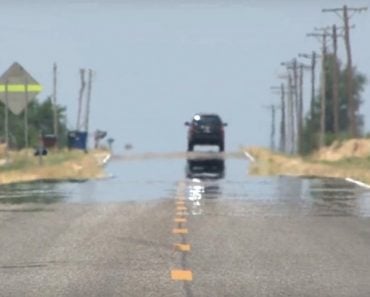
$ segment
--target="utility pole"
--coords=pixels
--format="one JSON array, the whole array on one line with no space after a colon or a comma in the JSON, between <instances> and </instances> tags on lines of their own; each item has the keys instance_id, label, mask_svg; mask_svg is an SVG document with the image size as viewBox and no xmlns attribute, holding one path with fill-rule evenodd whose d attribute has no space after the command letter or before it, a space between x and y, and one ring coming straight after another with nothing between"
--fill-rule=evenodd
<instances>
[{"instance_id":1,"label":"utility pole","mask_svg":"<svg viewBox=\"0 0 370 297\"><path fill-rule=\"evenodd\" d=\"M311 72L311 100L310 104L311 114L311 119L313 119L314 115L315 94L316 86L315 87L316 76L316 62L319 57L315 51L311 51L313 52L310 54L305 54L301 53L297 56L301 57L306 58L311 60L311 68L310 66Z\"/></svg>"},{"instance_id":2,"label":"utility pole","mask_svg":"<svg viewBox=\"0 0 370 297\"><path fill-rule=\"evenodd\" d=\"M284 83L280 83L282 84L279 86L273 86L269 89L279 91L281 103L280 107L281 111L280 129L279 146L280 151L286 153L286 118L285 89Z\"/></svg>"},{"instance_id":3,"label":"utility pole","mask_svg":"<svg viewBox=\"0 0 370 297\"><path fill-rule=\"evenodd\" d=\"M29 130L28 125L28 106L29 102L28 87L28 83L27 76L24 83L25 89L25 103L24 120L24 132L25 148L28 149L29 145L29 138L28 134Z\"/></svg>"},{"instance_id":4,"label":"utility pole","mask_svg":"<svg viewBox=\"0 0 370 297\"><path fill-rule=\"evenodd\" d=\"M332 70L333 82L332 86L333 98L333 127L334 133L337 137L339 134L339 73L338 60L337 62L338 57L337 30L337 26L333 24L332 28L333 50L333 59Z\"/></svg>"},{"instance_id":5,"label":"utility pole","mask_svg":"<svg viewBox=\"0 0 370 297\"><path fill-rule=\"evenodd\" d=\"M88 132L89 130L89 123L90 109L91 95L92 83L93 73L91 69L89 69L88 72L88 78L87 95L86 107L85 122L85 131Z\"/></svg>"},{"instance_id":6,"label":"utility pole","mask_svg":"<svg viewBox=\"0 0 370 297\"><path fill-rule=\"evenodd\" d=\"M290 73L288 75L288 106L287 110L288 114L288 125L290 137L290 154L294 154L295 135L294 122L294 114L293 95L293 90L292 77Z\"/></svg>"},{"instance_id":7,"label":"utility pole","mask_svg":"<svg viewBox=\"0 0 370 297\"><path fill-rule=\"evenodd\" d=\"M285 87L283 83L282 82L280 87L281 89L281 117L280 130L281 136L280 143L281 151L286 152L286 118L285 95Z\"/></svg>"},{"instance_id":8,"label":"utility pole","mask_svg":"<svg viewBox=\"0 0 370 297\"><path fill-rule=\"evenodd\" d=\"M273 151L275 151L275 138L276 130L275 126L276 116L276 106L273 104L269 105L264 107L270 110L271 110L271 123L270 140L270 149Z\"/></svg>"},{"instance_id":9,"label":"utility pole","mask_svg":"<svg viewBox=\"0 0 370 297\"><path fill-rule=\"evenodd\" d=\"M8 157L9 143L9 111L8 92L8 80L6 80L5 85L5 101L4 120L5 137L6 149L6 154Z\"/></svg>"},{"instance_id":10,"label":"utility pole","mask_svg":"<svg viewBox=\"0 0 370 297\"><path fill-rule=\"evenodd\" d=\"M323 31L330 36L333 42L333 52L331 64L332 78L332 115L333 119L332 126L334 134L337 136L339 135L339 76L338 53L338 45L337 41L338 37L344 37L344 34L338 34L338 29L343 30L346 28L342 27L338 27L334 25L330 27L326 27L317 29ZM329 35L329 31L333 32Z\"/></svg>"},{"instance_id":11,"label":"utility pole","mask_svg":"<svg viewBox=\"0 0 370 297\"><path fill-rule=\"evenodd\" d=\"M299 103L298 80L298 66L297 59L293 59L292 61L288 62L282 62L281 65L286 66L289 74L288 77L288 115L290 118L290 122L288 122L288 126L290 126L291 132L291 153L294 154L297 150L300 137L299 124ZM289 70L292 70L292 73L289 73Z\"/></svg>"},{"instance_id":12,"label":"utility pole","mask_svg":"<svg viewBox=\"0 0 370 297\"><path fill-rule=\"evenodd\" d=\"M326 123L326 53L326 39L327 35L325 33L322 35L323 41L322 54L322 58L321 81L321 85L320 92L321 96L320 105L321 112L320 115L320 128L319 147L321 148L325 145Z\"/></svg>"},{"instance_id":13,"label":"utility pole","mask_svg":"<svg viewBox=\"0 0 370 297\"><path fill-rule=\"evenodd\" d=\"M303 86L304 80L304 70L312 68L300 62L299 66L299 91L298 112L298 150L301 154L302 141L303 135L304 115L304 102L303 98L304 90Z\"/></svg>"},{"instance_id":14,"label":"utility pole","mask_svg":"<svg viewBox=\"0 0 370 297\"><path fill-rule=\"evenodd\" d=\"M352 137L356 137L359 131L358 130L356 118L356 113L357 109L353 94L353 72L352 59L350 39L349 29L349 20L353 15L354 13L358 12L366 11L367 7L354 8L350 8L345 5L341 8L327 9L323 9L322 12L334 12L343 20L344 24L344 34L345 44L347 59L347 69L346 73L347 75L346 86L346 90L348 101L348 112L347 114L349 126L349 135ZM354 12L351 16L349 16L349 12Z\"/></svg>"},{"instance_id":15,"label":"utility pole","mask_svg":"<svg viewBox=\"0 0 370 297\"><path fill-rule=\"evenodd\" d=\"M77 116L76 129L77 131L80 130L81 126L81 120L82 104L84 91L86 83L85 82L85 69L80 69L80 73L81 85L79 93L78 102L78 112Z\"/></svg>"},{"instance_id":16,"label":"utility pole","mask_svg":"<svg viewBox=\"0 0 370 297\"><path fill-rule=\"evenodd\" d=\"M53 65L53 94L52 98L53 106L53 131L57 141L58 143L58 133L59 135L58 128L58 122L59 122L57 106L57 65L55 62Z\"/></svg>"},{"instance_id":17,"label":"utility pole","mask_svg":"<svg viewBox=\"0 0 370 297\"><path fill-rule=\"evenodd\" d=\"M321 82L320 87L320 123L319 144L319 148L321 148L325 145L326 123L326 67L327 45L327 38L329 34L326 32L322 32L324 33L310 33L306 35L312 37L317 37L322 38L321 40L322 46L321 69L321 74L320 78Z\"/></svg>"}]
</instances>

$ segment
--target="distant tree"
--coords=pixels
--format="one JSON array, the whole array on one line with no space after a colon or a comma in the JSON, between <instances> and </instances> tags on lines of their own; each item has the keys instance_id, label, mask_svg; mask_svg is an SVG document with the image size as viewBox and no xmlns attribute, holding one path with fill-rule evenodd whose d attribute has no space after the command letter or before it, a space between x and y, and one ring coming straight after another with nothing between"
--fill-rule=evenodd
<instances>
[{"instance_id":1,"label":"distant tree","mask_svg":"<svg viewBox=\"0 0 370 297\"><path fill-rule=\"evenodd\" d=\"M34 100L29 104L28 109L29 140L30 146L37 146L40 134L53 134L53 106L50 96L45 101L41 102ZM24 133L24 112L17 116L9 112L9 131L10 145L12 148L19 149L24 148L25 144ZM57 110L59 122L59 133L58 137L59 141L59 145L64 146L66 143L67 128L65 123L66 121L66 108L62 106L58 105ZM4 119L0 123L1 138L4 140ZM1 103L0 106L0 118L3 119L5 105Z\"/></svg>"},{"instance_id":2,"label":"distant tree","mask_svg":"<svg viewBox=\"0 0 370 297\"><path fill-rule=\"evenodd\" d=\"M341 61L337 60L339 71L339 135L334 135L334 130L333 97L332 82L333 84L332 68L334 64L334 57L332 54L328 54L326 58L326 112L325 116L326 122L326 135L325 144L330 145L335 140L339 138L342 139L348 138L348 128L349 124L347 115L348 111L348 100L346 94L346 68L342 67ZM318 95L315 100L311 118L311 110L306 117L301 146L301 151L305 154L309 153L318 148L318 141L320 126L320 96ZM354 67L353 72L354 76L353 87L353 95L355 102L356 120L359 134L363 135L364 121L363 117L360 113L360 107L363 102L361 96L368 79Z\"/></svg>"}]
</instances>

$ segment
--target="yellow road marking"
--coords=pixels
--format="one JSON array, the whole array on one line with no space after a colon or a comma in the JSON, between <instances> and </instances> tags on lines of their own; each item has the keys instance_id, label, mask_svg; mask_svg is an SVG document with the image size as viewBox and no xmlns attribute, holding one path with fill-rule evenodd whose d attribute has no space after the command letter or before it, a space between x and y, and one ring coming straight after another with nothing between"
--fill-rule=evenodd
<instances>
[{"instance_id":1,"label":"yellow road marking","mask_svg":"<svg viewBox=\"0 0 370 297\"><path fill-rule=\"evenodd\" d=\"M186 223L187 219L185 218L180 218L178 217L174 219L174 222L179 223Z\"/></svg>"},{"instance_id":2,"label":"yellow road marking","mask_svg":"<svg viewBox=\"0 0 370 297\"><path fill-rule=\"evenodd\" d=\"M171 276L172 280L183 281L192 281L192 272L189 270L172 270L171 272Z\"/></svg>"},{"instance_id":3,"label":"yellow road marking","mask_svg":"<svg viewBox=\"0 0 370 297\"><path fill-rule=\"evenodd\" d=\"M186 228L174 228L173 231L174 234L188 234L188 229Z\"/></svg>"},{"instance_id":4,"label":"yellow road marking","mask_svg":"<svg viewBox=\"0 0 370 297\"><path fill-rule=\"evenodd\" d=\"M175 244L175 249L179 251L186 252L190 251L191 247L189 244Z\"/></svg>"},{"instance_id":5,"label":"yellow road marking","mask_svg":"<svg viewBox=\"0 0 370 297\"><path fill-rule=\"evenodd\" d=\"M176 215L179 216L187 216L188 214L188 213L181 211L180 212L176 212Z\"/></svg>"},{"instance_id":6,"label":"yellow road marking","mask_svg":"<svg viewBox=\"0 0 370 297\"><path fill-rule=\"evenodd\" d=\"M176 210L179 211L186 211L187 209L187 207L183 206L177 206Z\"/></svg>"}]
</instances>

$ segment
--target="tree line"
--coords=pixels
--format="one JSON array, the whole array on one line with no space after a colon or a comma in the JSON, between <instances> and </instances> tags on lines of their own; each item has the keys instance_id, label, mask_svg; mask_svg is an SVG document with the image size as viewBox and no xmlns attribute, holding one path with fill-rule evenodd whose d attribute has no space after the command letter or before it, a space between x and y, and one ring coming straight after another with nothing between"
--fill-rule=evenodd
<instances>
[{"instance_id":1,"label":"tree line","mask_svg":"<svg viewBox=\"0 0 370 297\"><path fill-rule=\"evenodd\" d=\"M348 118L349 108L349 104L346 88L346 81L347 69L338 58L335 64L335 57L331 53L326 55L325 60L325 99L325 135L324 144L329 145L336 140L341 140L351 138L350 131L350 124ZM319 148L320 118L320 95L317 95L305 118L303 131L300 145L300 153L307 154ZM360 107L363 102L362 96L367 80L366 76L355 68L352 68L353 80L352 94L354 99L355 119L357 130L357 136L360 137L364 136L364 118L360 111ZM334 115L335 111L334 107L333 84L333 68L337 65L339 74L338 81L338 97L339 101L338 112L338 132L335 131L334 122Z\"/></svg>"},{"instance_id":2,"label":"tree line","mask_svg":"<svg viewBox=\"0 0 370 297\"><path fill-rule=\"evenodd\" d=\"M47 99L41 102L35 99L30 102L28 106L28 111L29 143L32 148L38 146L40 140L40 136L51 135L53 134L53 105L52 100L49 96ZM9 112L9 147L13 149L21 149L25 147L24 128L24 111L19 115L15 115ZM58 132L58 145L61 147L65 147L67 140L66 107L57 104ZM4 121L0 121L0 131L2 131L1 142L5 142L5 125ZM1 103L0 106L0 114L4 116L5 109L5 105Z\"/></svg>"}]
</instances>

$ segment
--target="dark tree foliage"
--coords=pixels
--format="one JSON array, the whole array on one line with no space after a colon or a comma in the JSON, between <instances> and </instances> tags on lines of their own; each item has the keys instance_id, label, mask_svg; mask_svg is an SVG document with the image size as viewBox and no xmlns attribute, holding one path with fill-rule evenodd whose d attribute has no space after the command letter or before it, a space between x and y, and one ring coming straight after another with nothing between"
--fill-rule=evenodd
<instances>
[{"instance_id":1,"label":"dark tree foliage","mask_svg":"<svg viewBox=\"0 0 370 297\"><path fill-rule=\"evenodd\" d=\"M326 145L330 145L335 140L348 138L348 128L349 126L347 112L348 114L348 101L346 93L346 68L342 67L341 62L337 61L339 69L339 135L334 134L333 94L333 81L332 70L334 66L334 57L332 54L328 54L326 60L326 111L325 115L326 123L326 136L325 141ZM311 119L311 110L306 117L301 146L301 153L307 154L318 148L318 142L320 127L320 96L317 94L315 101L313 111L313 116ZM364 121L363 117L360 113L360 107L363 102L361 95L367 82L366 76L354 68L353 73L354 80L353 83L353 97L355 101L356 119L359 135L363 134L364 125Z\"/></svg>"},{"instance_id":2,"label":"dark tree foliage","mask_svg":"<svg viewBox=\"0 0 370 297\"><path fill-rule=\"evenodd\" d=\"M53 134L53 108L51 98L47 98L45 101L41 102L34 100L29 104L28 109L29 142L30 146L34 147L38 145L40 133L44 134ZM24 126L25 128L24 119L24 112L17 116L13 114L9 110L9 129L10 147L14 149L23 149L25 145ZM66 122L66 108L62 106L58 105L57 108L59 123L59 133L58 137L60 146L64 146L66 142L66 135L67 131ZM0 132L1 141L4 141L5 130L4 117L5 108L4 104L0 103Z\"/></svg>"}]
</instances>

